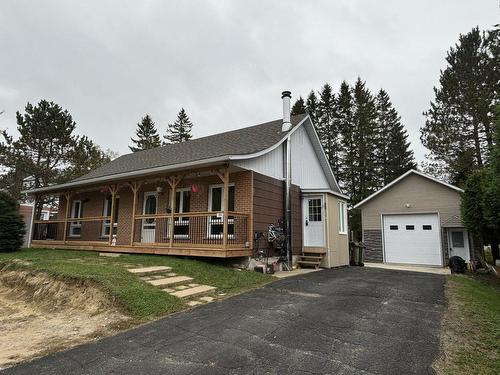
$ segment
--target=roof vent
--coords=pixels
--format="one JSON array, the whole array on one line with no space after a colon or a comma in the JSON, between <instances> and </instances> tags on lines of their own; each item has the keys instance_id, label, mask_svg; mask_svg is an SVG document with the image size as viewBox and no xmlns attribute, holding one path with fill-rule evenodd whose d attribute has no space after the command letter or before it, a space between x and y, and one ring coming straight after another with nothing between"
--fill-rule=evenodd
<instances>
[{"instance_id":1,"label":"roof vent","mask_svg":"<svg viewBox=\"0 0 500 375\"><path fill-rule=\"evenodd\" d=\"M291 98L291 92L289 91L283 91L282 93L283 107L283 118L282 131L285 132L290 130L292 126L291 122L290 121L290 112L291 108L290 104Z\"/></svg>"}]
</instances>

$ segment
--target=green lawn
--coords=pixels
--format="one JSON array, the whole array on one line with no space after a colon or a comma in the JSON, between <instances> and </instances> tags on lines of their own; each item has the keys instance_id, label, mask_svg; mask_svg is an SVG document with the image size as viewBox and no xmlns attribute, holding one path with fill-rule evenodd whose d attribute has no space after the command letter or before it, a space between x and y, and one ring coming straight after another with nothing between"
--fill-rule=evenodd
<instances>
[{"instance_id":1,"label":"green lawn","mask_svg":"<svg viewBox=\"0 0 500 375\"><path fill-rule=\"evenodd\" d=\"M271 276L249 271L242 271L196 259L186 259L169 256L141 255L124 255L116 258L106 257L100 257L98 252L63 250L27 249L13 253L0 253L0 268L15 268L32 269L46 272L57 277L94 281L113 298L126 314L137 320L145 320L181 310L187 307L185 302L164 292L159 289L148 284L126 270L126 265L140 265L144 266L163 265L172 267L172 271L180 275L190 276L194 278L193 282L218 287L217 291L230 295L261 286L272 280Z\"/></svg>"},{"instance_id":2,"label":"green lawn","mask_svg":"<svg viewBox=\"0 0 500 375\"><path fill-rule=\"evenodd\" d=\"M444 321L442 341L443 345L444 355L437 364L438 372L442 374L480 374L485 375L492 374L500 374L500 279L493 276L452 275L448 278L447 287L447 293L449 305Z\"/></svg>"}]
</instances>

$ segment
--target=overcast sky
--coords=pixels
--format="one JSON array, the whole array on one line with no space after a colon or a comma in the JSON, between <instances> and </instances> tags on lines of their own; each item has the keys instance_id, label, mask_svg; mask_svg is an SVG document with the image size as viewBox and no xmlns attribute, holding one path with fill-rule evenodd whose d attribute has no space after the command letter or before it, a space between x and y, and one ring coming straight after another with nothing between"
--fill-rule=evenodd
<instances>
[{"instance_id":1,"label":"overcast sky","mask_svg":"<svg viewBox=\"0 0 500 375\"><path fill-rule=\"evenodd\" d=\"M292 91L293 100L328 81L337 90L342 79L352 84L359 75L371 90L386 89L408 130L417 158L422 161L425 151L419 141L419 130L424 120L422 114L433 97L433 86L437 84L440 70L445 66L446 51L456 42L460 33L466 33L477 25L486 30L499 21L499 0L397 1L290 1L168 1L164 0L148 1L39 1L3 0L0 9L0 110L6 110L0 117L0 127L15 131L15 111L24 109L26 102L36 103L43 98L56 102L69 111L77 123L77 133L88 135L104 148L109 148L122 154L126 153L137 123L144 114L149 113L163 134L168 122L173 122L182 105L194 123L193 134L197 137L280 118L282 109L280 95L285 88Z\"/></svg>"}]
</instances>

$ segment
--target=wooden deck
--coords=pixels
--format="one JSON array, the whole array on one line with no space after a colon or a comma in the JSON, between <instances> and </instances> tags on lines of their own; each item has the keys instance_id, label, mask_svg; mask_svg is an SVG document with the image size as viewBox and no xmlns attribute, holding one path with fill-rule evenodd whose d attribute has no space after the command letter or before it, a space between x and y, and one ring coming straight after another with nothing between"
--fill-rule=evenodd
<instances>
[{"instance_id":1,"label":"wooden deck","mask_svg":"<svg viewBox=\"0 0 500 375\"><path fill-rule=\"evenodd\" d=\"M131 246L125 245L110 246L105 242L64 241L32 240L32 247L51 249L60 249L81 250L117 253L147 254L189 256L198 257L230 258L235 257L252 256L252 250L248 248L236 247L228 247L225 249L218 247L211 247L191 246L189 247L177 245L173 247L145 244L135 244Z\"/></svg>"}]
</instances>

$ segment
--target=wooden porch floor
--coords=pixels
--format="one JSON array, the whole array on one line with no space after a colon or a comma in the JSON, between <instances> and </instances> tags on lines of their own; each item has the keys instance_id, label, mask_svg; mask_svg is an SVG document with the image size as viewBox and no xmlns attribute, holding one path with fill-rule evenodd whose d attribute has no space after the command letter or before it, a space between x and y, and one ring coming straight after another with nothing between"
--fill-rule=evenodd
<instances>
[{"instance_id":1,"label":"wooden porch floor","mask_svg":"<svg viewBox=\"0 0 500 375\"><path fill-rule=\"evenodd\" d=\"M33 240L31 246L35 248L62 249L96 251L116 253L148 254L165 255L174 255L200 257L228 258L235 257L252 256L252 249L239 247L229 247L225 248L219 247L193 247L175 246L173 247L144 244L124 245L111 246L105 243L97 242L56 241L42 240Z\"/></svg>"}]
</instances>

